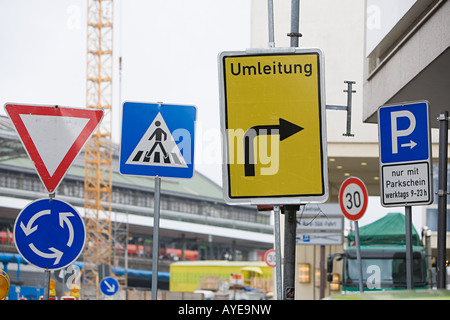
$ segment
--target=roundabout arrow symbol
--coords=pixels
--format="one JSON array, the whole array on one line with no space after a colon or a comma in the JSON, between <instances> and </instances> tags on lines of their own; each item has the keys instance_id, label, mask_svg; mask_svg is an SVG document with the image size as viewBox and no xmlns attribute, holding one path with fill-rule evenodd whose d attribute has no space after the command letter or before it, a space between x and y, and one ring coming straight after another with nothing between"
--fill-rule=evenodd
<instances>
[{"instance_id":1,"label":"roundabout arrow symbol","mask_svg":"<svg viewBox=\"0 0 450 320\"><path fill-rule=\"evenodd\" d=\"M59 215L60 215L59 219L59 223L62 228L64 228L64 221L67 225L69 230L69 238L67 244L68 247L71 247L74 239L74 231L73 226L70 220L69 221L69 217L74 216L74 214L70 212L60 212Z\"/></svg>"},{"instance_id":2,"label":"roundabout arrow symbol","mask_svg":"<svg viewBox=\"0 0 450 320\"><path fill-rule=\"evenodd\" d=\"M21 227L26 236L28 236L37 230L38 226L37 225L33 227L32 226L35 221L36 220L40 217L44 215L50 214L52 212L49 210L42 210L31 217L26 226L21 221L20 226Z\"/></svg>"},{"instance_id":3,"label":"roundabout arrow symbol","mask_svg":"<svg viewBox=\"0 0 450 320\"><path fill-rule=\"evenodd\" d=\"M29 246L32 251L39 256L50 259L55 258L54 265L58 264L61 259L63 255L63 252L60 251L53 247L48 248L48 250L53 252L52 254L46 253L43 252L36 248L34 244L30 242Z\"/></svg>"}]
</instances>

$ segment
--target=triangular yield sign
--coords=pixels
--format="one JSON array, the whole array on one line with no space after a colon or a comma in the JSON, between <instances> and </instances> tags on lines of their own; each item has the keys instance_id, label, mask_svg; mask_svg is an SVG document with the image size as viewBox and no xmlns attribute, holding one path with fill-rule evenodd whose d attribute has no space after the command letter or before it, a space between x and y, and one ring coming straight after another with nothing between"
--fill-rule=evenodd
<instances>
[{"instance_id":1,"label":"triangular yield sign","mask_svg":"<svg viewBox=\"0 0 450 320\"><path fill-rule=\"evenodd\" d=\"M99 124L103 117L103 110L99 109L75 108L71 108L55 106L40 106L34 105L12 104L7 103L4 107L12 122L18 134L44 185L49 193L54 193L60 182L87 141Z\"/></svg>"}]
</instances>

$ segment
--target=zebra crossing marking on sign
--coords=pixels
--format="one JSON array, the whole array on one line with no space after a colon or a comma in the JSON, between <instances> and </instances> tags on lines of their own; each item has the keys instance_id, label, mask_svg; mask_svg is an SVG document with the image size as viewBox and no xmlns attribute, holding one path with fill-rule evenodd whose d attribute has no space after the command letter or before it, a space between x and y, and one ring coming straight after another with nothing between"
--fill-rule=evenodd
<instances>
[{"instance_id":1,"label":"zebra crossing marking on sign","mask_svg":"<svg viewBox=\"0 0 450 320\"><path fill-rule=\"evenodd\" d=\"M154 103L124 102L122 113L122 136L120 156L120 170L121 174L185 178L191 178L194 172L193 165L195 133L196 106L173 105Z\"/></svg>"},{"instance_id":2,"label":"zebra crossing marking on sign","mask_svg":"<svg viewBox=\"0 0 450 320\"><path fill-rule=\"evenodd\" d=\"M187 166L185 160L180 151L162 116L159 112L148 129L142 137L138 144L126 162L126 164L135 165L169 166L170 167L181 167L186 168Z\"/></svg>"}]
</instances>

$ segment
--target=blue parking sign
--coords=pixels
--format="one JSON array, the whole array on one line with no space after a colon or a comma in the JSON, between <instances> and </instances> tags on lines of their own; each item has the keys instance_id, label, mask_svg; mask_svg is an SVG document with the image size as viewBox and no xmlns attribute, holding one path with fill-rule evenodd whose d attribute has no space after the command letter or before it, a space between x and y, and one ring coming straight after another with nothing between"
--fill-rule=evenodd
<instances>
[{"instance_id":1,"label":"blue parking sign","mask_svg":"<svg viewBox=\"0 0 450 320\"><path fill-rule=\"evenodd\" d=\"M425 205L432 203L433 199L432 169L431 158L431 142L428 105L427 101L419 101L379 107L378 114L380 165L380 194L381 204L386 207L390 206Z\"/></svg>"},{"instance_id":2,"label":"blue parking sign","mask_svg":"<svg viewBox=\"0 0 450 320\"><path fill-rule=\"evenodd\" d=\"M379 118L380 154L382 164L427 160L430 156L429 133L429 125L428 106L426 101L402 105L396 105L380 107L378 116Z\"/></svg>"}]
</instances>

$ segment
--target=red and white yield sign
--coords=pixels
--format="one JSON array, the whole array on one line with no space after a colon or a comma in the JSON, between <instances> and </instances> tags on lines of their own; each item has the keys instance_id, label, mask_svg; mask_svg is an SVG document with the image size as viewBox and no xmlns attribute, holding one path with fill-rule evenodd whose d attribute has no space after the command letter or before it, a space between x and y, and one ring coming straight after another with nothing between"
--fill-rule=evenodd
<instances>
[{"instance_id":1,"label":"red and white yield sign","mask_svg":"<svg viewBox=\"0 0 450 320\"><path fill-rule=\"evenodd\" d=\"M359 220L364 214L367 208L368 202L368 193L365 185L361 179L354 177L350 177L343 182L340 188L339 195L339 201L342 212L347 219L354 221Z\"/></svg>"},{"instance_id":2,"label":"red and white yield sign","mask_svg":"<svg viewBox=\"0 0 450 320\"><path fill-rule=\"evenodd\" d=\"M54 193L60 182L87 141L99 124L103 117L103 109L72 108L55 106L31 105L8 103L3 107L11 120L17 132L28 155L33 162L39 176L45 187L49 193Z\"/></svg>"}]
</instances>

